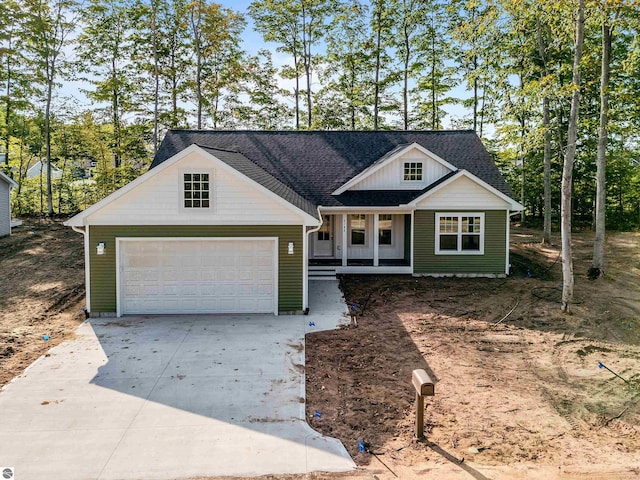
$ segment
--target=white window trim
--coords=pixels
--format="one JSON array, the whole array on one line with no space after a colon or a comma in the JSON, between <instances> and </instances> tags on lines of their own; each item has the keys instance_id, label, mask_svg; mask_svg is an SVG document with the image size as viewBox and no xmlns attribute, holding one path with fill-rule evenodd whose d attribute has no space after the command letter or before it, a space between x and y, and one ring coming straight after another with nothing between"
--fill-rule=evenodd
<instances>
[{"instance_id":1,"label":"white window trim","mask_svg":"<svg viewBox=\"0 0 640 480\"><path fill-rule=\"evenodd\" d=\"M485 216L484 212L436 212L435 217L435 255L484 255L484 246ZM462 237L463 233L461 230L461 218L466 216L480 217L480 247L479 251L466 250L462 250ZM458 251L446 250L440 250L440 244L439 240L441 232L440 231L440 219L443 217L458 217Z\"/></svg>"},{"instance_id":2,"label":"white window trim","mask_svg":"<svg viewBox=\"0 0 640 480\"><path fill-rule=\"evenodd\" d=\"M424 161L420 160L403 160L402 165L402 183L409 185L419 185L424 183L425 174L424 167ZM407 180L404 178L405 166L408 164L412 164L421 165L421 172L422 178L418 180Z\"/></svg>"},{"instance_id":3,"label":"white window trim","mask_svg":"<svg viewBox=\"0 0 640 480\"><path fill-rule=\"evenodd\" d=\"M179 198L180 206L180 212L185 213L199 214L206 213L215 213L216 209L215 192L216 194L214 169L200 168L196 169L192 168L188 169L181 169L179 172L179 186L180 193ZM184 188L184 174L209 174L209 207L185 207L184 204L185 199L184 196L185 193Z\"/></svg>"},{"instance_id":4,"label":"white window trim","mask_svg":"<svg viewBox=\"0 0 640 480\"><path fill-rule=\"evenodd\" d=\"M376 232L378 236L378 242L379 248L392 248L395 246L394 243L394 225L396 221L395 216L392 214L378 214L381 215L390 215L391 217L391 226L389 229L391 232L391 243L387 244L384 244L380 243L380 230L383 230L380 226L380 220L379 218L378 225L378 231Z\"/></svg>"},{"instance_id":5,"label":"white window trim","mask_svg":"<svg viewBox=\"0 0 640 480\"><path fill-rule=\"evenodd\" d=\"M368 233L369 225L369 215L365 214L357 213L347 214L348 232L348 246L355 248L368 248L369 244L369 237ZM352 244L352 236L351 215L363 215L365 223L364 228L364 244Z\"/></svg>"}]
</instances>

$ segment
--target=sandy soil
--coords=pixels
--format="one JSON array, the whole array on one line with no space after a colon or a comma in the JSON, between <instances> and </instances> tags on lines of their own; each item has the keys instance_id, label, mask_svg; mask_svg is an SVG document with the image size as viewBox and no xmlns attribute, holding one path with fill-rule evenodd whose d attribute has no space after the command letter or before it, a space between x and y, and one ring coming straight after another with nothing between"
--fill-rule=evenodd
<instances>
[{"instance_id":1,"label":"sandy soil","mask_svg":"<svg viewBox=\"0 0 640 480\"><path fill-rule=\"evenodd\" d=\"M344 277L341 282L349 303L357 305L359 327L307 335L307 414L309 423L319 431L341 439L360 467L356 473L261 477L265 479L323 479L464 478L487 479L537 478L616 479L640 477L640 233L609 234L607 278L596 281L586 280L592 246L590 233L575 235L576 304L571 316L559 313L560 281L559 238L551 247L541 247L538 231L514 229L512 253L515 274L507 279L443 279L399 277ZM84 287L82 236L54 221L27 221L11 237L0 239L0 386L18 374L36 358L69 336L83 319ZM414 440L414 394L410 381L412 369L425 368L436 381L436 396L426 400L426 441ZM624 378L625 382L598 365L599 361Z\"/></svg>"},{"instance_id":2,"label":"sandy soil","mask_svg":"<svg viewBox=\"0 0 640 480\"><path fill-rule=\"evenodd\" d=\"M557 246L541 247L537 231L515 230L512 252L515 274L507 279L462 279L346 277L341 281L348 301L358 306L358 327L307 335L307 418L316 430L341 439L360 467L370 474L417 478L430 471L451 479L458 473L477 478L627 478L640 475L640 233L610 234L608 277L599 281L586 280L592 246L590 233L575 235L576 302L571 316L559 313L560 262ZM426 442L414 441L415 404L410 372L418 367L426 370L435 381L436 397L426 398ZM626 382L599 366L599 361L620 375ZM358 441L365 445L362 453Z\"/></svg>"},{"instance_id":3,"label":"sandy soil","mask_svg":"<svg viewBox=\"0 0 640 480\"><path fill-rule=\"evenodd\" d=\"M84 263L82 235L63 225L59 221L37 220L24 220L23 226L13 229L13 236L0 238L0 387L20 373L37 358L48 350L73 334L75 327L85 318L82 309L84 305Z\"/></svg>"}]
</instances>

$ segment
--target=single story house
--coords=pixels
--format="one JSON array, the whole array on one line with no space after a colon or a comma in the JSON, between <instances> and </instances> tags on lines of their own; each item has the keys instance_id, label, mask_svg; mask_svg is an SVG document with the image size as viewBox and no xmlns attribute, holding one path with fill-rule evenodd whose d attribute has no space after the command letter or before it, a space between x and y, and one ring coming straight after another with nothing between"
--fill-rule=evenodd
<instances>
[{"instance_id":1,"label":"single story house","mask_svg":"<svg viewBox=\"0 0 640 480\"><path fill-rule=\"evenodd\" d=\"M91 315L185 313L298 313L308 309L308 278L319 275L356 274L397 274L447 276L503 276L509 273L509 214L522 210L478 136L472 131L208 131L172 130L167 133L148 172L65 223L85 235L87 307Z\"/></svg>"},{"instance_id":2,"label":"single story house","mask_svg":"<svg viewBox=\"0 0 640 480\"><path fill-rule=\"evenodd\" d=\"M11 199L10 195L11 189L18 186L16 182L0 170L0 237L6 236L11 234L12 223L11 218Z\"/></svg>"}]
</instances>

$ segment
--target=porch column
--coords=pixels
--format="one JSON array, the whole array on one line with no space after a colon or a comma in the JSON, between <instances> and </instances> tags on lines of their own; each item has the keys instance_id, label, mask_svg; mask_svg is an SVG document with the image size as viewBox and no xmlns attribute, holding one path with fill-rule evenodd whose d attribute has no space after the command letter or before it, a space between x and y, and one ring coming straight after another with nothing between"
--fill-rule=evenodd
<instances>
[{"instance_id":1,"label":"porch column","mask_svg":"<svg viewBox=\"0 0 640 480\"><path fill-rule=\"evenodd\" d=\"M373 263L374 266L379 266L379 233L378 235L379 229L379 214L375 213L373 216Z\"/></svg>"},{"instance_id":2,"label":"porch column","mask_svg":"<svg viewBox=\"0 0 640 480\"><path fill-rule=\"evenodd\" d=\"M348 222L347 214L342 214L342 266L347 266L348 250L348 226L347 222Z\"/></svg>"}]
</instances>

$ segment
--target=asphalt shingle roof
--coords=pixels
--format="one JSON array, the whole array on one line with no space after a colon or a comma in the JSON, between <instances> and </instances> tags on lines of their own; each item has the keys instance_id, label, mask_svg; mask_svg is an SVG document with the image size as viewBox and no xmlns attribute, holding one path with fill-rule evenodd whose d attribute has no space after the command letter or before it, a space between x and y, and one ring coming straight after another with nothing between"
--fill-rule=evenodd
<instances>
[{"instance_id":1,"label":"asphalt shingle roof","mask_svg":"<svg viewBox=\"0 0 640 480\"><path fill-rule=\"evenodd\" d=\"M416 142L458 168L467 170L510 197L512 193L478 136L472 130L456 131L216 131L192 130L170 130L166 135L150 168L154 167L193 144L215 150L227 159L219 158L307 212L310 205L335 206L350 206L397 205L409 202L425 191L375 191L347 192L336 197L331 193L365 169L397 149Z\"/></svg>"}]
</instances>

